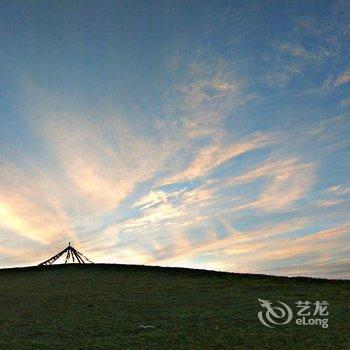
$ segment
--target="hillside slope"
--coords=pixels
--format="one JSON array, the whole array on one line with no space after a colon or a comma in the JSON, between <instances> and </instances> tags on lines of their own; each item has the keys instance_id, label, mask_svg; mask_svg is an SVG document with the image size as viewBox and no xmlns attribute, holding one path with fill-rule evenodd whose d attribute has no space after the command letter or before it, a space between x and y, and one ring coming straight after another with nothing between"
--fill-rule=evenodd
<instances>
[{"instance_id":1,"label":"hillside slope","mask_svg":"<svg viewBox=\"0 0 350 350\"><path fill-rule=\"evenodd\" d=\"M222 273L198 270L136 266L95 264L82 266L74 265L9 269L0 270L0 349L7 349L207 349L345 349L350 347L349 336L350 332L349 301L350 281L331 281L302 278L294 279L264 276ZM257 314L261 309L257 298L284 302L291 306L297 301L329 301L329 328L325 329L318 326L298 326L292 323L269 329L259 322Z\"/></svg>"}]
</instances>

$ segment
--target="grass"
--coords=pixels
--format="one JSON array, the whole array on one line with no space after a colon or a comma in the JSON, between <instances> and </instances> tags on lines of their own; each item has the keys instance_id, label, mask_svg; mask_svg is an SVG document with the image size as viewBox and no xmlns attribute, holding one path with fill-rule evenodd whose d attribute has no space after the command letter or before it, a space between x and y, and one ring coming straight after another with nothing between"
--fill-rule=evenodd
<instances>
[{"instance_id":1,"label":"grass","mask_svg":"<svg viewBox=\"0 0 350 350\"><path fill-rule=\"evenodd\" d=\"M350 282L299 278L290 278L224 273L198 270L137 266L95 264L82 266L74 265L9 269L0 270L0 349L197 349L350 349L349 300ZM293 323L270 329L260 324L256 315L261 309L257 298L286 302L295 310L294 303L299 300L327 300L329 304L329 329L324 329L319 326L298 326ZM141 328L148 325L155 327Z\"/></svg>"}]
</instances>

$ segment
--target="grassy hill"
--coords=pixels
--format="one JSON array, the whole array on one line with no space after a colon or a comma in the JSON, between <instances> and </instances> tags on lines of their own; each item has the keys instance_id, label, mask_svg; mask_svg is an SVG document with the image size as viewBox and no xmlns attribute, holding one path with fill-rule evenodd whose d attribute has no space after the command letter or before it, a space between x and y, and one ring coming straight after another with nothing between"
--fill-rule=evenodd
<instances>
[{"instance_id":1,"label":"grassy hill","mask_svg":"<svg viewBox=\"0 0 350 350\"><path fill-rule=\"evenodd\" d=\"M0 349L294 349L349 349L350 320L349 311L350 282L297 278L289 278L223 273L199 270L136 266L94 264L82 266L74 265L9 269L0 270ZM324 329L319 326L298 326L292 323L271 329L264 326L258 321L257 314L261 309L258 298L284 302L292 306L297 300L325 300L329 302L329 329Z\"/></svg>"}]
</instances>

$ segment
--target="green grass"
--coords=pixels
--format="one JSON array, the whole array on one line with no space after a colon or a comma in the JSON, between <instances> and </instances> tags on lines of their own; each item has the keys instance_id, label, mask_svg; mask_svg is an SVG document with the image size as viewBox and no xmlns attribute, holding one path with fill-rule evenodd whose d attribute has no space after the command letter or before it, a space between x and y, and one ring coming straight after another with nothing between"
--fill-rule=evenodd
<instances>
[{"instance_id":1,"label":"green grass","mask_svg":"<svg viewBox=\"0 0 350 350\"><path fill-rule=\"evenodd\" d=\"M81 266L75 265L0 270L0 349L196 349L350 349L349 302L350 282L299 278L295 279L252 275L222 273L198 270L118 265L96 265ZM257 314L260 309L257 298L282 301L292 306L299 300L326 300L330 303L329 329L324 329L319 326L299 326L291 324L269 329L258 322ZM155 328L142 329L140 325L151 325Z\"/></svg>"}]
</instances>

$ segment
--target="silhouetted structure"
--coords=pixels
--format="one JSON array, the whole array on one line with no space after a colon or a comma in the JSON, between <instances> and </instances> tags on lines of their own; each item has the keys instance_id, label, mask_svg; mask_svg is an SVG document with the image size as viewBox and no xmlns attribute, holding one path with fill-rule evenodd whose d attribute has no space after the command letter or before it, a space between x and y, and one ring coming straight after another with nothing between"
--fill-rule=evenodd
<instances>
[{"instance_id":1,"label":"silhouetted structure","mask_svg":"<svg viewBox=\"0 0 350 350\"><path fill-rule=\"evenodd\" d=\"M42 266L51 265L62 256L66 254L65 264L71 260L73 264L74 263L82 264L89 263L94 263L91 261L81 253L77 251L74 247L71 246L69 241L69 245L63 250L54 256L47 260L39 264L38 266Z\"/></svg>"}]
</instances>

